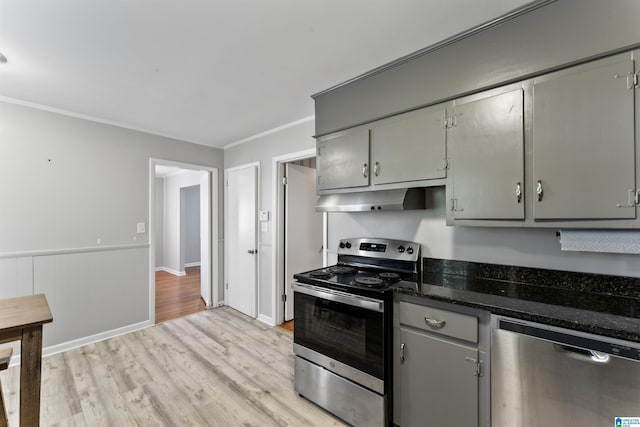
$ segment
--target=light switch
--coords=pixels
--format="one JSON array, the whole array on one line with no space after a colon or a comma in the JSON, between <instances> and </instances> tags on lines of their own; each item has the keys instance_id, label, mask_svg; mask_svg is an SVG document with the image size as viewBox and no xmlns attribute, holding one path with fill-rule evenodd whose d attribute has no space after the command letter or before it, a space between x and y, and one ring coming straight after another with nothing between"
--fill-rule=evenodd
<instances>
[{"instance_id":1,"label":"light switch","mask_svg":"<svg viewBox=\"0 0 640 427\"><path fill-rule=\"evenodd\" d=\"M265 222L269 220L269 211L259 211L259 221L261 222Z\"/></svg>"},{"instance_id":2,"label":"light switch","mask_svg":"<svg viewBox=\"0 0 640 427\"><path fill-rule=\"evenodd\" d=\"M140 234L145 233L146 226L145 222L138 222L137 225L137 233Z\"/></svg>"}]
</instances>

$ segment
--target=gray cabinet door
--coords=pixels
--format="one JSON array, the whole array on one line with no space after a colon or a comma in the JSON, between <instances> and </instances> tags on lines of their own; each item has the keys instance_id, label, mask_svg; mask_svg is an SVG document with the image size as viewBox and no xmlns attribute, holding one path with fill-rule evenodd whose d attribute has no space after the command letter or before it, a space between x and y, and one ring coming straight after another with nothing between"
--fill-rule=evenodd
<instances>
[{"instance_id":1,"label":"gray cabinet door","mask_svg":"<svg viewBox=\"0 0 640 427\"><path fill-rule=\"evenodd\" d=\"M378 122L371 129L370 142L372 169L371 179L373 184L385 184L441 178L446 177L445 156L445 110L439 106L422 109L407 113Z\"/></svg>"},{"instance_id":2,"label":"gray cabinet door","mask_svg":"<svg viewBox=\"0 0 640 427\"><path fill-rule=\"evenodd\" d=\"M635 186L634 117L634 90L630 89L631 83L628 79L635 68L633 62L626 54L534 79L533 94L533 181L529 186L532 191L542 191L540 197L534 196L534 219L602 219L635 218L636 207L625 207Z\"/></svg>"},{"instance_id":3,"label":"gray cabinet door","mask_svg":"<svg viewBox=\"0 0 640 427\"><path fill-rule=\"evenodd\" d=\"M318 190L368 186L369 182L369 130L365 127L352 130L328 136L319 140L317 144L317 156Z\"/></svg>"},{"instance_id":4,"label":"gray cabinet door","mask_svg":"<svg viewBox=\"0 0 640 427\"><path fill-rule=\"evenodd\" d=\"M404 360L400 366L401 378L401 427L431 427L454 426L478 427L478 385L475 362L478 357L478 350L400 327L400 340L404 347Z\"/></svg>"},{"instance_id":5,"label":"gray cabinet door","mask_svg":"<svg viewBox=\"0 0 640 427\"><path fill-rule=\"evenodd\" d=\"M524 219L524 163L523 94L522 88L512 91L455 106L452 117L453 121L448 130L447 142L451 164L452 189L453 197L449 202L448 208L452 210L454 219L498 219L515 220Z\"/></svg>"}]
</instances>

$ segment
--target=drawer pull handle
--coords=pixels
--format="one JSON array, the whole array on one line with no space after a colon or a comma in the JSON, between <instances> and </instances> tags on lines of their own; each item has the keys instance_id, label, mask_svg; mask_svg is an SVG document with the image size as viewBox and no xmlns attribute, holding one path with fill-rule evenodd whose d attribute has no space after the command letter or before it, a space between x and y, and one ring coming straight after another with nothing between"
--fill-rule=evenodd
<instances>
[{"instance_id":1,"label":"drawer pull handle","mask_svg":"<svg viewBox=\"0 0 640 427\"><path fill-rule=\"evenodd\" d=\"M405 359L405 345L403 342L400 347L400 359L401 363L404 363Z\"/></svg>"},{"instance_id":2,"label":"drawer pull handle","mask_svg":"<svg viewBox=\"0 0 640 427\"><path fill-rule=\"evenodd\" d=\"M445 320L441 320L433 319L429 317L425 316L424 319L427 325L431 328L435 330L441 329L446 325L446 321Z\"/></svg>"}]
</instances>

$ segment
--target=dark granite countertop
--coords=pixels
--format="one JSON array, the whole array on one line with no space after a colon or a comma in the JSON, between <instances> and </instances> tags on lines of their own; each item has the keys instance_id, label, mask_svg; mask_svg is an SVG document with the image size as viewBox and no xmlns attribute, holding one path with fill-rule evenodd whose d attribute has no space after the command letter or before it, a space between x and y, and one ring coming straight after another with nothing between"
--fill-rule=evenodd
<instances>
[{"instance_id":1,"label":"dark granite countertop","mask_svg":"<svg viewBox=\"0 0 640 427\"><path fill-rule=\"evenodd\" d=\"M416 296L486 310L492 313L636 342L640 342L640 279L627 277L561 271L447 260L423 258L423 283L398 285L393 288L396 293Z\"/></svg>"}]
</instances>

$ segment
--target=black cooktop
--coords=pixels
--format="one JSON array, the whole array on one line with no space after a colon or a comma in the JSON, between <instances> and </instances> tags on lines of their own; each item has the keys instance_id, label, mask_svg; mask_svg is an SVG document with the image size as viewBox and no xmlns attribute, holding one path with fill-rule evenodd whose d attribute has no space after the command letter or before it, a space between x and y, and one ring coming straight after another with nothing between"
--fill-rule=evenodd
<instances>
[{"instance_id":1,"label":"black cooktop","mask_svg":"<svg viewBox=\"0 0 640 427\"><path fill-rule=\"evenodd\" d=\"M358 267L336 264L336 265L306 272L295 274L294 278L300 282L350 293L375 298L381 298L386 293L391 291L391 286L396 285L400 283L407 282L407 287L411 285L416 286L417 278L415 273L390 271L382 269Z\"/></svg>"}]
</instances>

